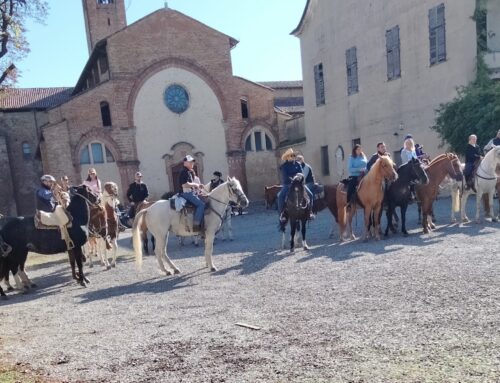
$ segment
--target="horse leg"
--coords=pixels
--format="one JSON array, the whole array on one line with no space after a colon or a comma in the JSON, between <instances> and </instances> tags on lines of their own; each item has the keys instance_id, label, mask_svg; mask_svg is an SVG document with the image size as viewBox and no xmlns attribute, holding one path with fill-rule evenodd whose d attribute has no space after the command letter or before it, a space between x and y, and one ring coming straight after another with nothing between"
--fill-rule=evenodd
<instances>
[{"instance_id":1,"label":"horse leg","mask_svg":"<svg viewBox=\"0 0 500 383\"><path fill-rule=\"evenodd\" d=\"M78 279L77 275L76 274L76 267L75 262L76 264L74 252L73 250L68 250L68 255L71 268L72 272L72 278L76 280Z\"/></svg>"},{"instance_id":2,"label":"horse leg","mask_svg":"<svg viewBox=\"0 0 500 383\"><path fill-rule=\"evenodd\" d=\"M13 291L14 289L11 285L9 281L9 273L11 272L7 273L5 277L4 276L4 280L7 290L8 291ZM17 281L16 282L17 284Z\"/></svg>"},{"instance_id":3,"label":"horse leg","mask_svg":"<svg viewBox=\"0 0 500 383\"><path fill-rule=\"evenodd\" d=\"M206 266L211 270L209 271L214 272L218 269L214 266L212 258L213 250L213 245L215 234L215 233L207 231L205 233L205 251L204 251Z\"/></svg>"},{"instance_id":4,"label":"horse leg","mask_svg":"<svg viewBox=\"0 0 500 383\"><path fill-rule=\"evenodd\" d=\"M422 206L421 202L417 202L418 214L418 224L422 224L422 214L423 216L422 210Z\"/></svg>"},{"instance_id":5,"label":"horse leg","mask_svg":"<svg viewBox=\"0 0 500 383\"><path fill-rule=\"evenodd\" d=\"M389 203L386 213L387 223L384 235L386 238L388 235L389 229L392 225L393 212L393 208L391 203Z\"/></svg>"},{"instance_id":6,"label":"horse leg","mask_svg":"<svg viewBox=\"0 0 500 383\"><path fill-rule=\"evenodd\" d=\"M307 219L303 219L301 220L302 228L301 226L302 239L303 249L305 250L309 250L309 247L306 241L306 227Z\"/></svg>"},{"instance_id":7,"label":"horse leg","mask_svg":"<svg viewBox=\"0 0 500 383\"><path fill-rule=\"evenodd\" d=\"M147 231L143 231L142 234L142 238L143 250L144 254L149 255L148 240L148 238Z\"/></svg>"},{"instance_id":8,"label":"horse leg","mask_svg":"<svg viewBox=\"0 0 500 383\"><path fill-rule=\"evenodd\" d=\"M91 243L91 239L90 237L85 245L84 244L85 253L87 253L87 259L86 261L89 268L93 268L92 255L92 248Z\"/></svg>"},{"instance_id":9,"label":"horse leg","mask_svg":"<svg viewBox=\"0 0 500 383\"><path fill-rule=\"evenodd\" d=\"M155 238L152 234L151 237L152 250L154 253L156 244Z\"/></svg>"},{"instance_id":10,"label":"horse leg","mask_svg":"<svg viewBox=\"0 0 500 383\"><path fill-rule=\"evenodd\" d=\"M81 286L86 287L86 283L90 283L90 282L85 276L83 270L83 253L81 247L76 246L73 250L75 257L76 264L78 269L78 276L77 280Z\"/></svg>"},{"instance_id":11,"label":"horse leg","mask_svg":"<svg viewBox=\"0 0 500 383\"><path fill-rule=\"evenodd\" d=\"M475 189L479 191L476 194L476 209L475 220L478 225L481 221L480 216L481 205L482 201L482 194L479 189L477 185Z\"/></svg>"},{"instance_id":12,"label":"horse leg","mask_svg":"<svg viewBox=\"0 0 500 383\"><path fill-rule=\"evenodd\" d=\"M291 231L290 236L290 252L293 253L294 251L294 239L297 226L297 220L295 219L290 219L290 227Z\"/></svg>"},{"instance_id":13,"label":"horse leg","mask_svg":"<svg viewBox=\"0 0 500 383\"><path fill-rule=\"evenodd\" d=\"M168 276L172 274L171 270L165 268L165 266L163 262L163 257L168 258L166 255L166 244L168 240L168 233L164 236L160 236L159 245L155 248L155 253L160 270L166 275ZM165 252L165 257L164 255Z\"/></svg>"},{"instance_id":14,"label":"horse leg","mask_svg":"<svg viewBox=\"0 0 500 383\"><path fill-rule=\"evenodd\" d=\"M112 258L111 267L116 267L117 251L118 247L117 242L117 237L115 237L112 241L112 248L111 250L112 254Z\"/></svg>"},{"instance_id":15,"label":"horse leg","mask_svg":"<svg viewBox=\"0 0 500 383\"><path fill-rule=\"evenodd\" d=\"M494 213L494 204L493 197L495 190L494 192L494 188L488 195L489 205L489 212L493 223L494 222L498 222L498 220Z\"/></svg>"},{"instance_id":16,"label":"horse leg","mask_svg":"<svg viewBox=\"0 0 500 383\"><path fill-rule=\"evenodd\" d=\"M404 236L408 236L408 233L406 229L406 213L408 204L407 203L403 203L400 208L401 212L401 217L402 227L401 229Z\"/></svg>"},{"instance_id":17,"label":"horse leg","mask_svg":"<svg viewBox=\"0 0 500 383\"><path fill-rule=\"evenodd\" d=\"M106 239L102 238L97 238L96 241L96 248L97 252L100 256L101 260L101 264L107 269L105 270L110 270L111 268L108 258L108 251L106 247Z\"/></svg>"},{"instance_id":18,"label":"horse leg","mask_svg":"<svg viewBox=\"0 0 500 383\"><path fill-rule=\"evenodd\" d=\"M461 221L464 222L469 222L469 219L466 214L466 206L467 200L470 194L469 191L464 190L463 193L461 200Z\"/></svg>"}]
</instances>

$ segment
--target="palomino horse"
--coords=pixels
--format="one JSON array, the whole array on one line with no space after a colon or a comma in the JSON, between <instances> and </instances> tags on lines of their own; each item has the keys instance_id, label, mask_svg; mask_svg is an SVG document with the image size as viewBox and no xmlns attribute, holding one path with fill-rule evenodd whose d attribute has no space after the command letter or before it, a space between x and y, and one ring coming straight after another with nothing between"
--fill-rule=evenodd
<instances>
[{"instance_id":1,"label":"palomino horse","mask_svg":"<svg viewBox=\"0 0 500 383\"><path fill-rule=\"evenodd\" d=\"M166 246L168 240L169 232L182 236L192 236L193 232L188 229L192 227L192 214L189 215L189 223L187 226L183 215L171 208L170 201L160 200L148 208L138 213L134 221L133 230L133 244L136 257L137 266L142 266L142 252L140 231L144 220L149 231L155 236L157 243L155 250L156 257L161 271L168 275L180 272L167 255ZM228 177L226 181L207 194L208 202L205 211L204 221L205 243L205 256L206 266L212 271L216 271L212 258L214 236L222 223L224 214L231 200L245 207L248 205L248 200L241 187L240 183L236 178ZM164 261L166 262L169 268L165 268Z\"/></svg>"},{"instance_id":2,"label":"palomino horse","mask_svg":"<svg viewBox=\"0 0 500 383\"><path fill-rule=\"evenodd\" d=\"M493 196L495 192L498 177L496 173L496 168L499 163L500 165L500 146L495 146L484 156L479 165L475 177L475 187L477 192L476 197L476 215L475 217L476 223L480 223L480 206L483 193L484 194L488 194L489 206L489 215L495 223L497 220L493 211ZM468 199L469 195L474 194L473 189L463 191L461 203L461 216L462 222L468 222L469 220L465 212L467 199Z\"/></svg>"},{"instance_id":3,"label":"palomino horse","mask_svg":"<svg viewBox=\"0 0 500 383\"><path fill-rule=\"evenodd\" d=\"M432 216L432 205L438 194L439 186L447 175L460 182L463 178L463 175L458 157L453 153L444 153L433 159L426 169L427 174L429 178L429 183L425 185L416 185L416 192L418 200L421 202L422 214L422 222L423 232L427 234L430 229L434 229L435 225L429 217Z\"/></svg>"},{"instance_id":4,"label":"palomino horse","mask_svg":"<svg viewBox=\"0 0 500 383\"><path fill-rule=\"evenodd\" d=\"M26 288L33 285L24 271L24 267L29 251L41 254L55 254L68 251L73 277L83 286L90 282L83 273L83 256L82 247L87 240L87 228L89 216L88 211L88 205L97 204L98 197L92 193L88 187L84 185L79 186L71 188L71 201L67 210L72 218L71 226L67 230L74 245L73 249L68 250L66 241L62 239L58 229L36 229L33 217L21 217L15 218L6 223L1 230L0 234L4 240L13 250L0 260L4 265L0 267L0 280L6 277L10 270L15 276L18 272ZM78 268L78 275L75 270L75 261ZM5 296L3 292L0 287L0 295Z\"/></svg>"},{"instance_id":5,"label":"palomino horse","mask_svg":"<svg viewBox=\"0 0 500 383\"><path fill-rule=\"evenodd\" d=\"M385 199L387 204L387 210L386 214L387 218L387 225L384 236L388 236L389 228L392 228L392 220L396 207L400 206L402 227L401 230L404 236L408 235L406 228L406 213L411 195L410 185L415 184L427 184L429 181L428 177L419 160L414 158L401 166L397 169L398 179L389 186L385 195Z\"/></svg>"},{"instance_id":6,"label":"palomino horse","mask_svg":"<svg viewBox=\"0 0 500 383\"><path fill-rule=\"evenodd\" d=\"M340 242L344 239L343 234L347 231L348 236L352 239L355 239L352 230L352 219L355 214L357 206L358 205L364 209L364 222L365 228L364 237L366 241L370 235L370 226L374 231L374 235L378 241L380 238L380 229L379 231L381 212L384 195L384 180L395 181L398 177L392 159L388 156L381 156L362 179L358 187L356 195L356 202L353 202L348 213L347 208L347 198L346 193L342 187L337 189L337 197L338 217L340 228ZM371 216L373 220L373 226L370 220Z\"/></svg>"},{"instance_id":7,"label":"palomino horse","mask_svg":"<svg viewBox=\"0 0 500 383\"><path fill-rule=\"evenodd\" d=\"M309 215L308 208L308 204L311 202L305 192L304 181L304 177L302 173L298 173L293 177L286 200L285 207L287 221L282 222L280 224L280 230L282 233L282 248L284 248L285 242L285 227L288 220L290 223L291 232L290 237L290 252L294 253L295 245L294 241L296 230L301 230L303 250L308 250L309 248L306 242L306 223Z\"/></svg>"}]
</instances>

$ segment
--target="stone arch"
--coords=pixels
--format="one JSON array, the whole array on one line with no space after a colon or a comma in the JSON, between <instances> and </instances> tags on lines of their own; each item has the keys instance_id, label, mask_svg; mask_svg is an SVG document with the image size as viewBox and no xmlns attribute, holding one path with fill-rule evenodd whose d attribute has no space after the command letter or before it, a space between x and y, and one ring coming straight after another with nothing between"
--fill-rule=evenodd
<instances>
[{"instance_id":1,"label":"stone arch","mask_svg":"<svg viewBox=\"0 0 500 383\"><path fill-rule=\"evenodd\" d=\"M227 120L227 116L229 115L229 111L224 94L222 90L215 79L204 69L191 60L174 57L169 57L154 63L141 72L134 83L131 89L127 104L127 110L128 126L134 126L133 119L133 112L135 101L140 90L147 80L153 75L158 72L168 68L174 67L186 70L203 79L208 85L214 93L219 103L223 116L223 120Z\"/></svg>"},{"instance_id":2,"label":"stone arch","mask_svg":"<svg viewBox=\"0 0 500 383\"><path fill-rule=\"evenodd\" d=\"M82 148L89 143L93 141L100 141L105 144L112 154L115 160L118 164L123 161L122 156L117 144L110 135L105 132L101 129L92 129L86 133L81 136L72 153L72 158L73 164L78 173L81 171L80 160L79 155Z\"/></svg>"},{"instance_id":3,"label":"stone arch","mask_svg":"<svg viewBox=\"0 0 500 383\"><path fill-rule=\"evenodd\" d=\"M274 130L273 130L271 125L266 122L262 120L254 120L250 125L246 127L242 134L240 138L240 147L245 151L245 142L249 134L253 131L258 127L262 127L268 135L272 137L273 143L273 149L275 152L278 146L279 142L278 136Z\"/></svg>"}]
</instances>

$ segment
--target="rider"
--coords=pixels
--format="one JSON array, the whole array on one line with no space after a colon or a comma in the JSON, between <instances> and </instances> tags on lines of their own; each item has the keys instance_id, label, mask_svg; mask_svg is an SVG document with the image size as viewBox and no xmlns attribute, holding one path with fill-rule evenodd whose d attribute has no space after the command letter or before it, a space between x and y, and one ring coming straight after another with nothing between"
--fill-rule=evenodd
<instances>
[{"instance_id":1,"label":"rider","mask_svg":"<svg viewBox=\"0 0 500 383\"><path fill-rule=\"evenodd\" d=\"M477 135L471 134L468 139L468 144L466 148L465 155L465 163L464 174L466 182L466 189L472 189L477 194L474 183L474 176L473 172L478 161L482 160L482 155L481 148L477 144Z\"/></svg>"},{"instance_id":2,"label":"rider","mask_svg":"<svg viewBox=\"0 0 500 383\"><path fill-rule=\"evenodd\" d=\"M293 178L298 173L302 173L302 168L299 162L296 161L295 157L296 155L292 148L288 148L284 153L281 158L284 162L280 167L281 178L282 184L282 188L278 194L278 209L280 213L280 223L285 222L286 218L284 210L286 197ZM305 189L309 197L309 199L312 203L313 198L312 193L306 186ZM311 210L311 206L309 206L309 215L312 220L313 216ZM308 205L312 205L311 203Z\"/></svg>"},{"instance_id":3,"label":"rider","mask_svg":"<svg viewBox=\"0 0 500 383\"><path fill-rule=\"evenodd\" d=\"M308 163L305 163L303 155L297 155L296 158L297 161L301 166L305 181L304 180L305 185L309 190L313 194L314 194L315 184L315 179L312 168Z\"/></svg>"},{"instance_id":4,"label":"rider","mask_svg":"<svg viewBox=\"0 0 500 383\"><path fill-rule=\"evenodd\" d=\"M88 171L88 175L86 179L83 183L85 185L90 189L92 193L96 194L97 196L101 197L102 194L101 183L97 175L96 169L94 168L89 168Z\"/></svg>"},{"instance_id":5,"label":"rider","mask_svg":"<svg viewBox=\"0 0 500 383\"><path fill-rule=\"evenodd\" d=\"M56 207L57 203L54 196L53 189L56 183L56 179L51 175L46 174L40 178L41 186L37 189L36 194L36 209L42 211L50 213L54 212Z\"/></svg>"},{"instance_id":6,"label":"rider","mask_svg":"<svg viewBox=\"0 0 500 383\"><path fill-rule=\"evenodd\" d=\"M149 192L146 184L142 181L144 176L139 171L135 173L135 181L129 185L126 195L130 203L130 208L128 214L130 218L134 218L136 213L136 209L137 205L145 200L149 196Z\"/></svg>"},{"instance_id":7,"label":"rider","mask_svg":"<svg viewBox=\"0 0 500 383\"><path fill-rule=\"evenodd\" d=\"M209 191L211 191L224 182L222 179L222 173L219 171L215 171L213 174L215 178L211 179L209 187Z\"/></svg>"},{"instance_id":8,"label":"rider","mask_svg":"<svg viewBox=\"0 0 500 383\"><path fill-rule=\"evenodd\" d=\"M500 146L500 129L499 129L496 136L488 142L488 144L484 147L484 151L487 152L493 148L493 146Z\"/></svg>"},{"instance_id":9,"label":"rider","mask_svg":"<svg viewBox=\"0 0 500 383\"><path fill-rule=\"evenodd\" d=\"M390 156L389 152L387 152L386 146L384 142L378 142L376 148L377 146L377 152L372 155L366 166L367 173L370 169L381 156Z\"/></svg>"},{"instance_id":10,"label":"rider","mask_svg":"<svg viewBox=\"0 0 500 383\"><path fill-rule=\"evenodd\" d=\"M200 231L203 219L205 204L193 191L195 189L204 188L203 184L195 183L193 173L191 170L193 168L195 160L191 155L186 155L183 160L183 164L184 166L179 175L179 186L180 184L179 196L192 203L196 207L193 220L193 231Z\"/></svg>"},{"instance_id":11,"label":"rider","mask_svg":"<svg viewBox=\"0 0 500 383\"><path fill-rule=\"evenodd\" d=\"M413 158L418 159L415 148L415 144L413 138L411 137L407 137L404 142L404 146L401 151L401 157L402 165L403 165L412 160Z\"/></svg>"},{"instance_id":12,"label":"rider","mask_svg":"<svg viewBox=\"0 0 500 383\"><path fill-rule=\"evenodd\" d=\"M349 176L348 181L347 197L347 201L348 205L355 202L356 188L359 182L359 181L366 172L367 160L365 155L360 144L356 144L353 148L351 156L349 157L348 168Z\"/></svg>"}]
</instances>

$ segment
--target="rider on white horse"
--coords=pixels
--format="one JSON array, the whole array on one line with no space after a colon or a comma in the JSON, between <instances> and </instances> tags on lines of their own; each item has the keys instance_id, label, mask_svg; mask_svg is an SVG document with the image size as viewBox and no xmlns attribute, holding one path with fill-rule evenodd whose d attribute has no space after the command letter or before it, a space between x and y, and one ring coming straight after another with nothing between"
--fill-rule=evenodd
<instances>
[{"instance_id":1,"label":"rider on white horse","mask_svg":"<svg viewBox=\"0 0 500 383\"><path fill-rule=\"evenodd\" d=\"M468 139L468 144L466 148L465 155L465 163L464 174L466 182L467 189L472 189L477 194L474 183L474 169L477 163L483 158L482 155L481 148L477 144L477 135L471 134Z\"/></svg>"},{"instance_id":2,"label":"rider on white horse","mask_svg":"<svg viewBox=\"0 0 500 383\"><path fill-rule=\"evenodd\" d=\"M201 188L203 189L204 185L200 183L196 183L194 177L192 170L194 165L195 160L190 154L183 158L183 164L184 166L179 175L179 182L181 190L179 190L179 195L191 203L196 206L193 219L193 231L197 232L200 231L203 220L205 204L194 191Z\"/></svg>"}]
</instances>

